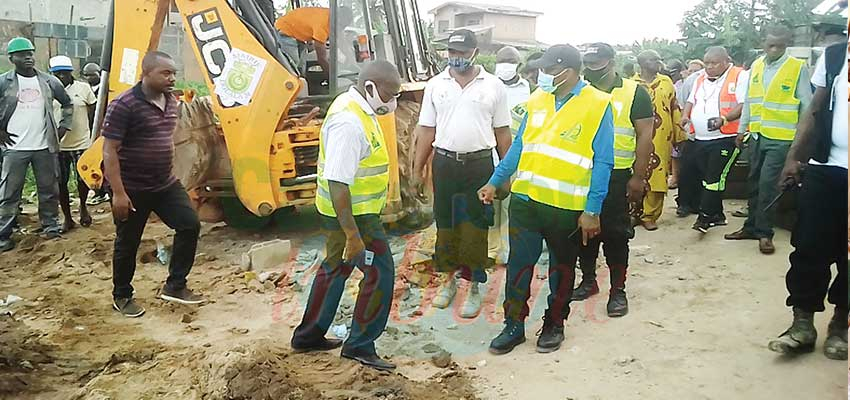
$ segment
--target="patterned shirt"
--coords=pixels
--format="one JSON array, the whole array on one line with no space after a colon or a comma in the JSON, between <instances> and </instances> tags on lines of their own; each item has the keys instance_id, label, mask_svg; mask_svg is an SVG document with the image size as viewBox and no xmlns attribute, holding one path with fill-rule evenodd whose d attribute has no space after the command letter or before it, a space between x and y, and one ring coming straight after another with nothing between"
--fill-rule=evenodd
<instances>
[{"instance_id":1,"label":"patterned shirt","mask_svg":"<svg viewBox=\"0 0 850 400\"><path fill-rule=\"evenodd\" d=\"M131 89L121 94L110 103L104 121L103 134L105 138L122 142L118 154L122 181L127 192L158 192L168 188L178 180L172 172L174 149L172 136L177 123L177 100L172 96L166 96L166 105L164 111L146 99L141 89L141 82Z\"/></svg>"}]
</instances>

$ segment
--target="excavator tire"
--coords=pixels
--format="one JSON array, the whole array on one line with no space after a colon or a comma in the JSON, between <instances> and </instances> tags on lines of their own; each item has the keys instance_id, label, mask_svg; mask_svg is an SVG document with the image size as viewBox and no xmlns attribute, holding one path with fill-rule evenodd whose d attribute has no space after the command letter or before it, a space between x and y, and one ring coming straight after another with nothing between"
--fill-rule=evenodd
<instances>
[{"instance_id":1,"label":"excavator tire","mask_svg":"<svg viewBox=\"0 0 850 400\"><path fill-rule=\"evenodd\" d=\"M228 226L240 230L254 231L266 228L273 220L273 216L259 217L248 211L237 197L221 197L220 202L224 215L224 219Z\"/></svg>"},{"instance_id":2,"label":"excavator tire","mask_svg":"<svg viewBox=\"0 0 850 400\"><path fill-rule=\"evenodd\" d=\"M396 120L396 132L398 144L398 155L399 181L402 203L407 215L398 223L404 227L411 229L419 229L429 226L433 220L433 196L430 182L426 183L425 193L420 194L413 183L413 168L415 156L416 140L414 130L418 121L421 105L413 101L400 100L395 112Z\"/></svg>"}]
</instances>

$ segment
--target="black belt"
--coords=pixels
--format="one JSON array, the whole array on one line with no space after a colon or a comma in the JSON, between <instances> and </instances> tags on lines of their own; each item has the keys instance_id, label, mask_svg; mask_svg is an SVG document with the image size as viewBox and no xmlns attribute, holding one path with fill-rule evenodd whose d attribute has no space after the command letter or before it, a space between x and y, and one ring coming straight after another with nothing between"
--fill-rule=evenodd
<instances>
[{"instance_id":1,"label":"black belt","mask_svg":"<svg viewBox=\"0 0 850 400\"><path fill-rule=\"evenodd\" d=\"M492 158L492 149L486 149L473 152L465 153L459 153L446 150L439 148L435 148L435 152L440 155L454 160L458 162L465 162L477 160L487 158Z\"/></svg>"}]
</instances>

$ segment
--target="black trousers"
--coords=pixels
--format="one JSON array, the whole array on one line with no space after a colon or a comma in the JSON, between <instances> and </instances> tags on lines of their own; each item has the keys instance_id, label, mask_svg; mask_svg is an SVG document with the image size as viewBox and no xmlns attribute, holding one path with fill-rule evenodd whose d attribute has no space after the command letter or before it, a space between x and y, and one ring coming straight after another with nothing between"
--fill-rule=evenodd
<instances>
[{"instance_id":1,"label":"black trousers","mask_svg":"<svg viewBox=\"0 0 850 400\"><path fill-rule=\"evenodd\" d=\"M193 265L200 229L200 222L181 183L177 182L161 192L138 192L128 193L136 211L131 211L127 221L116 221L116 237L114 243L113 268L113 298L131 298L133 293L132 281L136 267L136 257L144 229L151 212L155 213L165 224L176 231L174 238L168 277L166 283L169 289L180 290L186 286L186 279Z\"/></svg>"},{"instance_id":2,"label":"black trousers","mask_svg":"<svg viewBox=\"0 0 850 400\"><path fill-rule=\"evenodd\" d=\"M722 196L726 185L726 178L739 152L735 144L735 137L729 137L720 139L704 141L697 140L688 142L684 147L680 167L678 206L694 211L699 211L701 218L723 216Z\"/></svg>"},{"instance_id":3,"label":"black trousers","mask_svg":"<svg viewBox=\"0 0 850 400\"><path fill-rule=\"evenodd\" d=\"M798 218L792 234L792 244L795 249L790 256L790 268L786 276L786 284L789 295L785 304L810 312L825 311L824 298L828 296L828 302L846 311L848 307L848 262L845 253L845 240L847 236L847 170L839 167L817 166L810 165L806 168L803 178L803 184L799 197ZM837 268L837 277L832 281L831 267L834 263Z\"/></svg>"},{"instance_id":4,"label":"black trousers","mask_svg":"<svg viewBox=\"0 0 850 400\"><path fill-rule=\"evenodd\" d=\"M485 213L485 207L478 198L477 191L487 183L494 171L493 159L489 157L463 162L436 153L433 160L434 211L437 229L437 235L434 259L435 269L440 272L455 272L459 270L462 278L470 281L485 282L487 278L485 270L488 263L488 229L491 224Z\"/></svg>"},{"instance_id":5,"label":"black trousers","mask_svg":"<svg viewBox=\"0 0 850 400\"><path fill-rule=\"evenodd\" d=\"M601 227L601 235L589 240L587 246L581 246L579 260L582 272L582 280L596 280L596 262L601 244L607 263L611 271L611 280L612 288L624 289L625 283L625 274L628 264L629 250L628 241L635 236L628 212L627 185L632 176L631 169L616 169L612 171L607 197L604 201L600 217Z\"/></svg>"},{"instance_id":6,"label":"black trousers","mask_svg":"<svg viewBox=\"0 0 850 400\"><path fill-rule=\"evenodd\" d=\"M395 274L393 259L384 228L378 215L355 216L355 220L367 249L375 254L371 266L358 261L357 266L364 274L356 300L350 334L345 343L346 349L375 354L375 341L383 332L386 326L391 308ZM307 346L323 338L332 324L348 279L355 267L342 261L346 238L337 219L322 216L322 227L327 237L326 248L326 257L323 261L312 284L311 290L301 323L294 332L293 341L296 345Z\"/></svg>"}]
</instances>

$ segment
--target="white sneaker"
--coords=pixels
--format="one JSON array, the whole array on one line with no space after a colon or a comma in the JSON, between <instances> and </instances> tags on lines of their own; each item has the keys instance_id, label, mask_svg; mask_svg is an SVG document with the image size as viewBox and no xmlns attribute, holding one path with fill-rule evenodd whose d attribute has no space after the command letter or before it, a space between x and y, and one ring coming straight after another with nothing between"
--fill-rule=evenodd
<instances>
[{"instance_id":1,"label":"white sneaker","mask_svg":"<svg viewBox=\"0 0 850 400\"><path fill-rule=\"evenodd\" d=\"M443 284L433 302L433 306L439 309L444 309L448 307L451 303L457 291L457 279L453 277Z\"/></svg>"},{"instance_id":2,"label":"white sneaker","mask_svg":"<svg viewBox=\"0 0 850 400\"><path fill-rule=\"evenodd\" d=\"M482 303L482 297L480 293L478 282L470 282L470 291L464 303L460 314L461 318L470 319L476 318L481 309Z\"/></svg>"}]
</instances>

